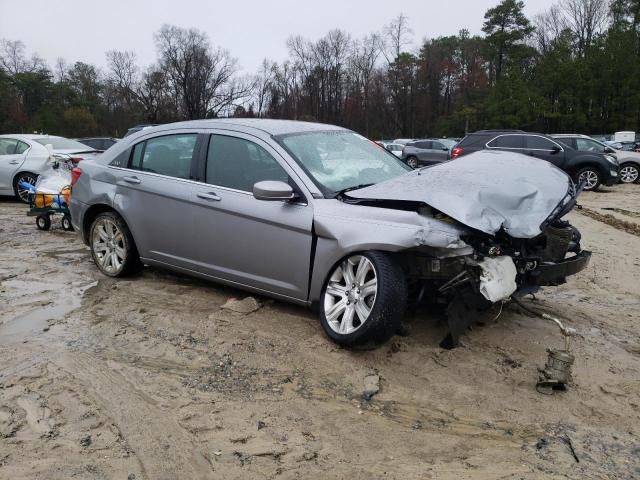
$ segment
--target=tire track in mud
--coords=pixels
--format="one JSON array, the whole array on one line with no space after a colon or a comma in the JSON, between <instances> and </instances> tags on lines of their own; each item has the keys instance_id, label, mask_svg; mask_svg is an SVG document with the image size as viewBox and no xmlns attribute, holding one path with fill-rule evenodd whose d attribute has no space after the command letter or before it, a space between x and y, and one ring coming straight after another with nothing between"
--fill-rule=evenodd
<instances>
[{"instance_id":1,"label":"tire track in mud","mask_svg":"<svg viewBox=\"0 0 640 480\"><path fill-rule=\"evenodd\" d=\"M616 229L636 236L640 236L640 224L638 224L620 219L610 214L603 214L589 208L583 206L582 208L574 210L583 215L608 225Z\"/></svg>"},{"instance_id":2,"label":"tire track in mud","mask_svg":"<svg viewBox=\"0 0 640 480\"><path fill-rule=\"evenodd\" d=\"M153 399L138 389L118 370L116 365L110 365L94 356L81 353L69 353L53 362L85 388L85 394L103 410L118 428L140 463L144 478L151 480L169 478L211 479L215 477L211 459L195 445L193 437L183 429L181 425Z\"/></svg>"}]
</instances>

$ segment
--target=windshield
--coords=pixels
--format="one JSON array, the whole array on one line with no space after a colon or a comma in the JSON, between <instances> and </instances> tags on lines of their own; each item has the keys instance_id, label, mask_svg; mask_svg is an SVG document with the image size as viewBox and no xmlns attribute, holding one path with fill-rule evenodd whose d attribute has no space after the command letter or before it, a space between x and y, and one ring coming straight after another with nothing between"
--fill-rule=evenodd
<instances>
[{"instance_id":1,"label":"windshield","mask_svg":"<svg viewBox=\"0 0 640 480\"><path fill-rule=\"evenodd\" d=\"M87 151L92 150L92 148L79 142L62 137L51 136L35 138L33 140L43 145L51 144L54 150L70 150Z\"/></svg>"},{"instance_id":2,"label":"windshield","mask_svg":"<svg viewBox=\"0 0 640 480\"><path fill-rule=\"evenodd\" d=\"M383 148L370 141L358 134L347 131L329 131L286 135L279 138L284 147L295 157L299 164L303 167L325 194L333 195L345 189L360 185L375 184L401 175L412 169Z\"/></svg>"}]
</instances>

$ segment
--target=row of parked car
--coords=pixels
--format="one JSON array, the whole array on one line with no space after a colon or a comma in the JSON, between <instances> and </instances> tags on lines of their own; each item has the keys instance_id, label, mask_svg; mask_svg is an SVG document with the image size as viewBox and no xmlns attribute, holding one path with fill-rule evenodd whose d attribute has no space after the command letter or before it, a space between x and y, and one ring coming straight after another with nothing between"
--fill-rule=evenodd
<instances>
[{"instance_id":1,"label":"row of parked car","mask_svg":"<svg viewBox=\"0 0 640 480\"><path fill-rule=\"evenodd\" d=\"M377 142L405 162L408 166L415 168L432 165L457 158L479 150L503 150L512 151L548 161L570 174L576 183L583 182L585 190L596 190L601 185L612 185L618 183L637 183L640 179L640 152L620 149L585 135L575 134L562 134L546 135L518 130L483 130L466 135L462 140L450 139L399 139L392 141Z\"/></svg>"}]
</instances>

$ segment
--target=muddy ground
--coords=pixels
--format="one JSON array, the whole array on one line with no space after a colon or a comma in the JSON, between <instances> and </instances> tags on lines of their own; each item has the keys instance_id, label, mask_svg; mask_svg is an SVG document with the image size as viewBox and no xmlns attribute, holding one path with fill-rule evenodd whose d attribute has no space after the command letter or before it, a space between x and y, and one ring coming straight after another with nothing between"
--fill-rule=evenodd
<instances>
[{"instance_id":1,"label":"muddy ground","mask_svg":"<svg viewBox=\"0 0 640 480\"><path fill-rule=\"evenodd\" d=\"M139 276L125 281L104 278L93 265L87 249L74 234L57 227L49 232L38 231L24 206L7 199L0 201L0 479L233 479L237 478L560 479L640 479L640 185L629 185L583 195L584 210L572 212L569 219L583 231L584 246L595 253L590 268L563 286L540 293L534 307L557 314L582 334L575 346L574 383L567 392L547 397L536 392L537 368L545 362L547 348L563 344L556 326L506 307L497 321L473 328L458 349L446 352L437 346L446 329L442 313L421 311L411 317L411 336L395 338L376 351L356 352L336 347L325 337L313 312L261 298L262 309L246 315L219 308L231 298L245 298L244 292L148 268ZM362 400L365 376L380 375L380 391L369 402Z\"/></svg>"}]
</instances>

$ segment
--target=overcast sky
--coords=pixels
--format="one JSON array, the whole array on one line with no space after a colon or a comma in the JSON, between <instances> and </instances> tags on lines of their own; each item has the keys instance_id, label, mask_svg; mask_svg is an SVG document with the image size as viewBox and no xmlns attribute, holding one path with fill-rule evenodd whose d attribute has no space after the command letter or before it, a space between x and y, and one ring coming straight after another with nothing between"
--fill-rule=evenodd
<instances>
[{"instance_id":1,"label":"overcast sky","mask_svg":"<svg viewBox=\"0 0 640 480\"><path fill-rule=\"evenodd\" d=\"M106 50L135 50L141 65L151 64L157 59L152 35L165 23L197 28L208 33L213 44L223 46L237 59L244 73L254 73L264 57L281 62L287 56L286 39L291 35L300 34L311 39L317 39L333 28L341 28L357 38L380 29L401 12L408 16L416 45L422 38L456 34L463 27L480 34L484 12L499 0L299 0L228 0L224 1L186 0L110 0L99 2L88 0L0 0L0 38L24 41L28 54L37 53L52 66L59 56L70 62L81 61L104 67ZM551 6L554 0L525 0L527 16L531 17Z\"/></svg>"}]
</instances>

